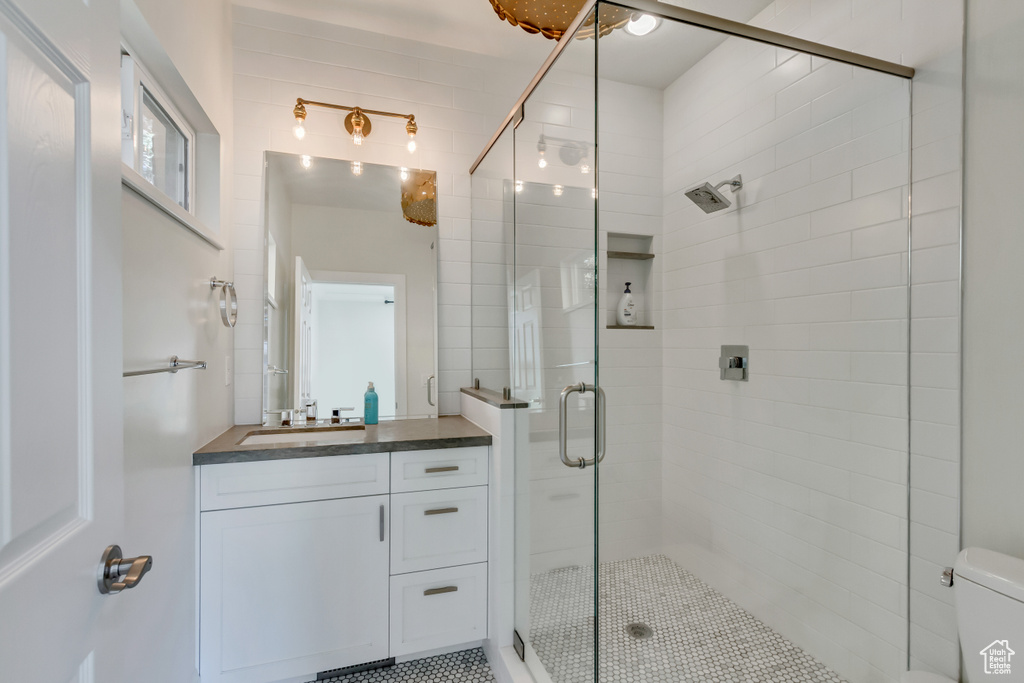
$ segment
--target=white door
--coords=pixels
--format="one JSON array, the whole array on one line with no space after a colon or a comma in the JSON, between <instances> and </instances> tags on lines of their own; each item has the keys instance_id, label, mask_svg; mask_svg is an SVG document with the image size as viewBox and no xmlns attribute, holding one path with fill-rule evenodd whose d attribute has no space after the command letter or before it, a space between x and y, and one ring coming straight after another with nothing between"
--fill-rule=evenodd
<instances>
[{"instance_id":1,"label":"white door","mask_svg":"<svg viewBox=\"0 0 1024 683\"><path fill-rule=\"evenodd\" d=\"M295 266L293 356L293 371L295 375L293 387L293 399L294 407L299 408L303 407L310 396L312 336L311 322L312 318L312 278L301 257L297 256Z\"/></svg>"},{"instance_id":2,"label":"white door","mask_svg":"<svg viewBox=\"0 0 1024 683\"><path fill-rule=\"evenodd\" d=\"M122 459L121 314L118 5L114 0L0 0L0 680L16 682L123 681L116 650L124 596L99 594L96 570L105 546L117 543L123 526Z\"/></svg>"}]
</instances>

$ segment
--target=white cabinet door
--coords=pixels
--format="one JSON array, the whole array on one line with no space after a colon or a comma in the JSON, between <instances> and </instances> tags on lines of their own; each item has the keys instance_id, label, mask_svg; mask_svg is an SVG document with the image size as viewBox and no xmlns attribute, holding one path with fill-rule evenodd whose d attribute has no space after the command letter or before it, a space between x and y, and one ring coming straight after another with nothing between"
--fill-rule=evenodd
<instances>
[{"instance_id":1,"label":"white cabinet door","mask_svg":"<svg viewBox=\"0 0 1024 683\"><path fill-rule=\"evenodd\" d=\"M201 621L200 666L203 683L265 683L298 676L314 678L317 672L388 657L388 495L215 511L201 513Z\"/></svg>"}]
</instances>

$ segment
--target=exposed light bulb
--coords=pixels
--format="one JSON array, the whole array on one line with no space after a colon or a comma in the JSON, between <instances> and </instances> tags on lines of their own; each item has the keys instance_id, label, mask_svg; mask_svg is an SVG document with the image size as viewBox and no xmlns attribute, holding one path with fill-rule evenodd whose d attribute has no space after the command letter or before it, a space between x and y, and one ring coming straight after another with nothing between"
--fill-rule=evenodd
<instances>
[{"instance_id":1,"label":"exposed light bulb","mask_svg":"<svg viewBox=\"0 0 1024 683\"><path fill-rule=\"evenodd\" d=\"M589 174L591 170L591 169L590 165L586 163L582 163L580 167L580 172L583 174Z\"/></svg>"},{"instance_id":2,"label":"exposed light bulb","mask_svg":"<svg viewBox=\"0 0 1024 683\"><path fill-rule=\"evenodd\" d=\"M409 172L408 168L405 167L401 167L400 172L400 177L402 181L404 181L408 180L409 176Z\"/></svg>"},{"instance_id":3,"label":"exposed light bulb","mask_svg":"<svg viewBox=\"0 0 1024 683\"><path fill-rule=\"evenodd\" d=\"M364 136L360 130L356 130L352 136L352 143L358 146L362 144Z\"/></svg>"},{"instance_id":4,"label":"exposed light bulb","mask_svg":"<svg viewBox=\"0 0 1024 683\"><path fill-rule=\"evenodd\" d=\"M296 124L293 128L293 134L297 139L301 140L305 137L306 131L304 127L304 120L297 118L296 120Z\"/></svg>"},{"instance_id":5,"label":"exposed light bulb","mask_svg":"<svg viewBox=\"0 0 1024 683\"><path fill-rule=\"evenodd\" d=\"M561 184L557 184L553 186L553 194L556 198L562 196L564 189Z\"/></svg>"},{"instance_id":6,"label":"exposed light bulb","mask_svg":"<svg viewBox=\"0 0 1024 683\"><path fill-rule=\"evenodd\" d=\"M417 147L417 144L414 138L414 136L410 135L410 139L407 145L407 148L410 153L415 152Z\"/></svg>"},{"instance_id":7,"label":"exposed light bulb","mask_svg":"<svg viewBox=\"0 0 1024 683\"><path fill-rule=\"evenodd\" d=\"M546 167L547 165L547 161L542 154L540 158L538 161L538 167L542 169Z\"/></svg>"},{"instance_id":8,"label":"exposed light bulb","mask_svg":"<svg viewBox=\"0 0 1024 683\"><path fill-rule=\"evenodd\" d=\"M308 169L312 166L311 155L301 155L300 160L301 165L304 169Z\"/></svg>"},{"instance_id":9,"label":"exposed light bulb","mask_svg":"<svg viewBox=\"0 0 1024 683\"><path fill-rule=\"evenodd\" d=\"M516 180L515 183L515 191L516 193L520 193L523 191L524 185L523 181L521 180Z\"/></svg>"},{"instance_id":10,"label":"exposed light bulb","mask_svg":"<svg viewBox=\"0 0 1024 683\"><path fill-rule=\"evenodd\" d=\"M358 176L362 175L363 171L363 164L359 161L351 161L351 171L354 175Z\"/></svg>"}]
</instances>

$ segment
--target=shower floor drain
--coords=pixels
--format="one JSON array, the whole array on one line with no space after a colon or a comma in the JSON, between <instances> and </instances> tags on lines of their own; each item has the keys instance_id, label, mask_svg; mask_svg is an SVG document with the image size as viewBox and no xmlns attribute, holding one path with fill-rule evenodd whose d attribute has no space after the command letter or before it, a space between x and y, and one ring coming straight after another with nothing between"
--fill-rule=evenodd
<instances>
[{"instance_id":1,"label":"shower floor drain","mask_svg":"<svg viewBox=\"0 0 1024 683\"><path fill-rule=\"evenodd\" d=\"M630 623L625 628L627 634L631 637L638 640L650 639L653 635L653 630L645 624L637 622L639 623Z\"/></svg>"}]
</instances>

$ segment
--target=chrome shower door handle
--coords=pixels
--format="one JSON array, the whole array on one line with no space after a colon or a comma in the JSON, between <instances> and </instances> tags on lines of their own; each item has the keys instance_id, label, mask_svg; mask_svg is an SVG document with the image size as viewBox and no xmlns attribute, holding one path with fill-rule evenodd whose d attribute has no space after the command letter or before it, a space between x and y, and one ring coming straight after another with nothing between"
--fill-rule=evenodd
<instances>
[{"instance_id":1,"label":"chrome shower door handle","mask_svg":"<svg viewBox=\"0 0 1024 683\"><path fill-rule=\"evenodd\" d=\"M427 379L427 396L428 404L433 407L435 406L432 396L432 383L435 379L435 375L430 375Z\"/></svg>"},{"instance_id":2,"label":"chrome shower door handle","mask_svg":"<svg viewBox=\"0 0 1024 683\"><path fill-rule=\"evenodd\" d=\"M580 382L578 385L569 385L562 390L559 401L559 456L562 463L568 467L583 469L587 466L591 466L604 460L606 445L606 397L602 388ZM584 393L588 391L595 393L596 399L596 428L597 450L595 458L588 459L580 458L573 460L568 457L567 426L567 401L570 394L575 393Z\"/></svg>"}]
</instances>

